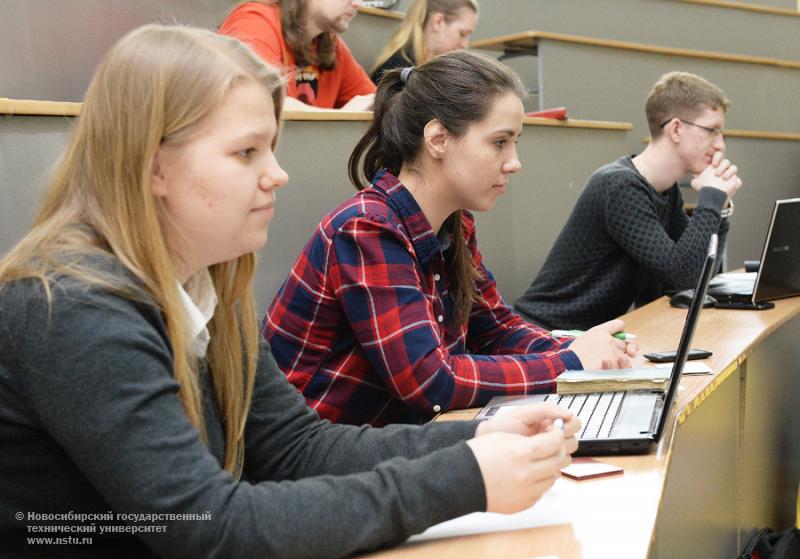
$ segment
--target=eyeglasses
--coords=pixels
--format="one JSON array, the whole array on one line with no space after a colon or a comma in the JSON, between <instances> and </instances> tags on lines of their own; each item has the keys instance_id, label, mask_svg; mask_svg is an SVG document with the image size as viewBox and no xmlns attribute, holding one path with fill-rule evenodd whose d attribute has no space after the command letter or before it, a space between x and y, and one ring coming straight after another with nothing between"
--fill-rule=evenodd
<instances>
[{"instance_id":1,"label":"eyeglasses","mask_svg":"<svg viewBox=\"0 0 800 559\"><path fill-rule=\"evenodd\" d=\"M702 125L676 117L671 117L658 126L662 128L665 126L675 118L681 122L686 124L700 128L706 131L710 136L714 136L723 135L724 133L723 128L715 128L709 127Z\"/></svg>"}]
</instances>

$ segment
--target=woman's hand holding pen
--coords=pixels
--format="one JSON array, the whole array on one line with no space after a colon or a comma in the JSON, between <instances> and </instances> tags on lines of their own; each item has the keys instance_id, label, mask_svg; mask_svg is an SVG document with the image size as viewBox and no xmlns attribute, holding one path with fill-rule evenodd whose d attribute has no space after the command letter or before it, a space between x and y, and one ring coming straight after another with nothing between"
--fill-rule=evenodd
<instances>
[{"instance_id":1,"label":"woman's hand holding pen","mask_svg":"<svg viewBox=\"0 0 800 559\"><path fill-rule=\"evenodd\" d=\"M503 415L480 423L475 437L467 442L474 454L480 468L485 487L488 512L511 513L526 509L538 501L560 475L560 469L570 464L570 454L576 450L578 445L575 435L581 424L572 412L551 404L530 404L506 411ZM563 425L563 429L553 425L556 420Z\"/></svg>"},{"instance_id":2,"label":"woman's hand holding pen","mask_svg":"<svg viewBox=\"0 0 800 559\"><path fill-rule=\"evenodd\" d=\"M572 342L570 349L578 356L585 370L609 369L614 368L631 368L630 358L635 357L638 351L638 346L636 342L620 340L613 335L624 330L624 324L623 320L615 319L591 328Z\"/></svg>"},{"instance_id":3,"label":"woman's hand holding pen","mask_svg":"<svg viewBox=\"0 0 800 559\"><path fill-rule=\"evenodd\" d=\"M526 405L504 407L502 413L480 423L476 431L476 437L498 432L509 433L525 436L532 436L548 431L555 419L560 418L564 423L563 433L566 439L573 438L580 427L580 422L572 411L558 406L552 403L539 403Z\"/></svg>"}]
</instances>

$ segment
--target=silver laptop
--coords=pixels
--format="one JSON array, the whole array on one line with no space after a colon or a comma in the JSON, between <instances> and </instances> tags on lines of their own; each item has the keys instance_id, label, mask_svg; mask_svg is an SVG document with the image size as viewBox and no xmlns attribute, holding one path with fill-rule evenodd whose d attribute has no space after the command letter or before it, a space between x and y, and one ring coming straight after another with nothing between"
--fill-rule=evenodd
<instances>
[{"instance_id":1,"label":"silver laptop","mask_svg":"<svg viewBox=\"0 0 800 559\"><path fill-rule=\"evenodd\" d=\"M722 308L761 309L771 308L775 306L767 301L800 295L800 198L776 200L765 239L758 270L754 277L728 275L723 279L713 278L708 292L717 300L717 307Z\"/></svg>"},{"instance_id":2,"label":"silver laptop","mask_svg":"<svg viewBox=\"0 0 800 559\"><path fill-rule=\"evenodd\" d=\"M716 258L718 238L713 234L698 284L688 311L666 392L655 390L645 390L557 395L502 396L493 398L478 414L477 419L487 418L501 412L503 407L546 401L574 410L581 420L582 426L578 435L579 443L577 454L631 454L648 452L652 444L660 440L670 408L674 400L693 337Z\"/></svg>"}]
</instances>

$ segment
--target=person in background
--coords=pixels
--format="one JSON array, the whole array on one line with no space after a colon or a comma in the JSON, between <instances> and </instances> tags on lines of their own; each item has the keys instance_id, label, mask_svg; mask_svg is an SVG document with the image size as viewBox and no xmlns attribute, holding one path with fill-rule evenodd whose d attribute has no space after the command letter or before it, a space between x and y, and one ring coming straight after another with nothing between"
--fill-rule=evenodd
<instances>
[{"instance_id":1,"label":"person in background","mask_svg":"<svg viewBox=\"0 0 800 559\"><path fill-rule=\"evenodd\" d=\"M373 122L351 155L349 175L360 192L327 215L313 234L269 309L263 332L281 369L321 416L335 422L376 425L425 422L439 412L483 405L493 396L555 391L555 377L566 369L628 367L636 346L611 337L624 326L619 320L596 327L570 344L522 320L504 302L477 246L473 211L488 211L508 188L511 175L521 170L515 144L522 130L524 88L515 73L494 59L465 51L455 51L435 57L419 67L389 70L379 84Z\"/></svg>"},{"instance_id":2,"label":"person in background","mask_svg":"<svg viewBox=\"0 0 800 559\"><path fill-rule=\"evenodd\" d=\"M337 109L357 111L371 109L375 88L365 71L355 60L339 34L347 30L350 21L356 14L362 0L264 0L243 2L233 9L219 28L220 33L235 37L246 43L267 62L281 69L287 79L287 92L284 109L294 110Z\"/></svg>"},{"instance_id":3,"label":"person in background","mask_svg":"<svg viewBox=\"0 0 800 559\"><path fill-rule=\"evenodd\" d=\"M414 0L404 19L380 54L371 72L371 78L377 84L386 70L425 63L431 57L454 50L467 48L470 36L475 30L478 20L478 0Z\"/></svg>"},{"instance_id":4,"label":"person in background","mask_svg":"<svg viewBox=\"0 0 800 559\"><path fill-rule=\"evenodd\" d=\"M515 302L514 309L523 317L546 328L581 329L623 315L633 305L640 306L661 296L668 290L686 289L695 285L701 271L711 234L718 233L722 252L733 208L732 198L741 185L737 167L724 157L725 147L723 128L730 103L721 89L699 76L684 72L672 72L662 76L651 90L644 108L652 140L640 155L623 157L598 169L589 179L539 273L527 291ZM685 212L683 199L677 181L687 175L691 176L691 187L699 193L697 205L690 218Z\"/></svg>"},{"instance_id":5,"label":"person in background","mask_svg":"<svg viewBox=\"0 0 800 559\"><path fill-rule=\"evenodd\" d=\"M133 31L116 44L102 62L89 87L71 139L31 231L0 262L0 539L3 558L92 558L187 557L220 558L307 557L334 558L401 541L435 523L475 511L514 512L531 506L553 483L575 449L579 421L568 411L552 405L531 405L486 422L446 422L379 429L330 424L319 419L280 372L259 336L251 285L257 252L265 245L278 191L289 180L274 156L283 95L281 76L239 41L206 30L149 25ZM560 417L564 431L551 425Z\"/></svg>"}]
</instances>

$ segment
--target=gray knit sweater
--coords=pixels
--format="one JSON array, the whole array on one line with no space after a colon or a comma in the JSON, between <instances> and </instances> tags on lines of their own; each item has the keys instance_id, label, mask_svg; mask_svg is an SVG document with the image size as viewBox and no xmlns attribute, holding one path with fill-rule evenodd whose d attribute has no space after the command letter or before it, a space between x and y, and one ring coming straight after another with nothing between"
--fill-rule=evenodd
<instances>
[{"instance_id":1,"label":"gray knit sweater","mask_svg":"<svg viewBox=\"0 0 800 559\"><path fill-rule=\"evenodd\" d=\"M624 314L632 304L639 306L660 297L666 290L692 288L698 279L711 235L719 232L722 252L729 223L719 215L727 195L719 189L706 187L700 190L697 208L689 219L683 208L683 200L677 183L663 193L657 192L636 169L629 155L597 170L590 178L538 275L524 295L515 302L514 310L528 320L547 328L586 329Z\"/></svg>"},{"instance_id":2,"label":"gray knit sweater","mask_svg":"<svg viewBox=\"0 0 800 559\"><path fill-rule=\"evenodd\" d=\"M474 435L475 422L442 422L419 427L397 426L381 429L330 424L320 420L278 370L265 344L261 353L252 407L246 427L245 481L236 481L220 467L224 451L224 437L208 375L201 374L209 443L205 445L184 414L171 370L172 358L163 317L156 308L65 279L55 290L51 317L39 283L27 280L7 285L0 291L0 553L4 557L187 557L196 558L337 557L393 543L451 517L486 509L485 491L478 465L464 440ZM93 542L52 545L27 542L28 537L75 538L91 537ZM77 531L41 532L65 525L84 527ZM134 512L155 517L116 516ZM109 525L115 532L101 534Z\"/></svg>"}]
</instances>

